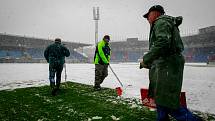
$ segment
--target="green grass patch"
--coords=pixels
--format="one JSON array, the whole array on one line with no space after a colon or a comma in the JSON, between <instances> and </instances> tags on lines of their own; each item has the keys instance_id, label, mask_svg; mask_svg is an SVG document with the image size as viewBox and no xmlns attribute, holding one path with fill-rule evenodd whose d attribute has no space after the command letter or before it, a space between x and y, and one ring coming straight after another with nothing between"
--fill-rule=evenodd
<instances>
[{"instance_id":1,"label":"green grass patch","mask_svg":"<svg viewBox=\"0 0 215 121\"><path fill-rule=\"evenodd\" d=\"M123 121L156 121L156 112L148 110L148 108L144 108L138 100L132 99L122 99L117 97L115 90L106 88L104 88L100 91L94 91L92 86L70 82L66 82L68 83L63 83L61 89L56 96L51 96L51 91L49 86L36 87L17 89L9 91L5 90L0 92L0 120L7 121L54 121L91 121L95 120L108 121L118 120ZM210 117L210 119L214 120L214 117Z\"/></svg>"},{"instance_id":2,"label":"green grass patch","mask_svg":"<svg viewBox=\"0 0 215 121\"><path fill-rule=\"evenodd\" d=\"M99 119L103 121L110 121L117 118L123 121L140 120L150 121L155 120L155 112L145 111L148 109L140 108L137 106L133 106L133 101L126 100L122 100L117 97L115 90L106 88L100 91L94 91L92 86L74 83L68 82L66 85L62 83L62 88L56 96L51 96L50 87L48 86L36 87L17 89L10 91L0 91L0 120L9 121L21 120L42 121L50 120L51 121L59 120L64 121L68 120L75 121L86 121L95 119Z\"/></svg>"}]
</instances>

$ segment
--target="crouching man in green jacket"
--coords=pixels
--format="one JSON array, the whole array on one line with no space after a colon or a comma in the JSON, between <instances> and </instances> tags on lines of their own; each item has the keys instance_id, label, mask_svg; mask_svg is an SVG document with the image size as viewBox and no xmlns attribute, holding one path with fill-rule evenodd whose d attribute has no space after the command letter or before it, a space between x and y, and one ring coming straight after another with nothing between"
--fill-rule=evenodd
<instances>
[{"instance_id":1,"label":"crouching man in green jacket","mask_svg":"<svg viewBox=\"0 0 215 121\"><path fill-rule=\"evenodd\" d=\"M66 47L61 44L61 39L57 38L56 38L54 43L48 46L44 52L44 56L47 61L49 64L49 75L50 85L52 90L52 94L53 96L57 94L55 93L59 90L61 81L61 75L63 68L63 66L65 62L65 57L71 56L69 51ZM56 84L55 81L55 73L56 75Z\"/></svg>"},{"instance_id":2,"label":"crouching man in green jacket","mask_svg":"<svg viewBox=\"0 0 215 121\"><path fill-rule=\"evenodd\" d=\"M180 35L178 27L182 22L182 17L172 17L163 14L165 13L163 7L159 5L154 5L149 10L143 17L147 19L150 25L149 48L149 52L143 56L143 62L140 63L140 68L144 67L149 69L149 81L150 79L149 88L149 96L155 99L157 110L157 121L169 121L169 114L173 117L178 121L194 121L198 120L187 108L180 105L180 95L182 86L184 65L185 61L183 55L181 54L184 48Z\"/></svg>"},{"instance_id":3,"label":"crouching man in green jacket","mask_svg":"<svg viewBox=\"0 0 215 121\"><path fill-rule=\"evenodd\" d=\"M101 41L97 44L94 57L95 71L95 79L94 90L99 91L97 90L101 90L101 86L100 85L104 80L107 77L108 73L108 67L110 60L111 51L109 43L110 39L110 36L109 35L105 35Z\"/></svg>"}]
</instances>

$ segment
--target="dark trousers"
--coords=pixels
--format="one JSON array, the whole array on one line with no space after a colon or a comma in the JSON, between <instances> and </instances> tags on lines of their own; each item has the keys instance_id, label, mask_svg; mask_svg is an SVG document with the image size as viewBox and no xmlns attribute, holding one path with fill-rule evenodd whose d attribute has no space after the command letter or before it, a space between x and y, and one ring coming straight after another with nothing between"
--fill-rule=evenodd
<instances>
[{"instance_id":1,"label":"dark trousers","mask_svg":"<svg viewBox=\"0 0 215 121\"><path fill-rule=\"evenodd\" d=\"M170 115L178 121L201 121L195 117L194 116L186 107L180 107L180 108L175 110L165 107L157 105L157 121L170 121L168 114Z\"/></svg>"},{"instance_id":2,"label":"dark trousers","mask_svg":"<svg viewBox=\"0 0 215 121\"><path fill-rule=\"evenodd\" d=\"M56 87L59 89L61 81L61 74L63 69L63 65L59 64L57 65L49 65L49 78L51 87L55 86L55 74L56 76Z\"/></svg>"},{"instance_id":3,"label":"dark trousers","mask_svg":"<svg viewBox=\"0 0 215 121\"><path fill-rule=\"evenodd\" d=\"M100 85L108 75L108 65L95 64L95 87L100 87Z\"/></svg>"}]
</instances>

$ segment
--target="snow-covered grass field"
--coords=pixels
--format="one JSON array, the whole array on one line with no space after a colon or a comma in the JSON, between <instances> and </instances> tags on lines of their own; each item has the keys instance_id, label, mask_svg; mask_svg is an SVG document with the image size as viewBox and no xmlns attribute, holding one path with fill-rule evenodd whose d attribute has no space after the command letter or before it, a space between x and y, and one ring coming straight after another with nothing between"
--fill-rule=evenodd
<instances>
[{"instance_id":1,"label":"snow-covered grass field","mask_svg":"<svg viewBox=\"0 0 215 121\"><path fill-rule=\"evenodd\" d=\"M27 88L17 89L10 91L4 90L0 91L0 120L3 121L58 121L93 121L97 120L102 121L129 121L133 120L142 121L154 121L156 117L155 111L151 111L147 108L143 107L139 100L128 99L117 97L115 90L108 88L104 88L100 91L94 91L92 85L87 85L78 83L70 82L62 83L62 89L58 91L56 96L51 96L50 91L50 87L48 86L33 87ZM214 116L206 114L200 113L196 114L204 119L211 121L215 120Z\"/></svg>"},{"instance_id":2,"label":"snow-covered grass field","mask_svg":"<svg viewBox=\"0 0 215 121\"><path fill-rule=\"evenodd\" d=\"M185 91L187 100L188 108L204 112L215 114L215 108L214 110L215 104L214 102L215 98L215 76L214 71L215 73L215 67L199 66L190 64L185 66L184 73L184 79L182 91ZM48 64L23 64L11 63L9 64L0 64L0 90L28 87L45 85L49 85L48 76ZM122 82L124 86L123 95L125 97L136 98L140 98L140 88L147 88L149 80L148 79L148 70L144 69L139 69L139 63L121 63L117 64L110 64ZM67 64L67 81L79 82L80 83L92 85L94 84L94 64ZM112 72L111 72L109 68L109 76L107 77L102 85L104 87L115 88L120 86ZM62 78L62 82L64 82L65 71L63 69Z\"/></svg>"}]
</instances>

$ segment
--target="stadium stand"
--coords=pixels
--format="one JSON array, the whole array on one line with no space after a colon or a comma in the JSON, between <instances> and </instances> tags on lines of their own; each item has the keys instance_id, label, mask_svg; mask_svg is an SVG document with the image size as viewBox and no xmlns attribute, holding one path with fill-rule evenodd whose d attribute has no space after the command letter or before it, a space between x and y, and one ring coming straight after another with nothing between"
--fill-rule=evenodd
<instances>
[{"instance_id":1,"label":"stadium stand","mask_svg":"<svg viewBox=\"0 0 215 121\"><path fill-rule=\"evenodd\" d=\"M215 61L215 59L213 58L215 54L215 26L212 26L200 29L199 28L199 33L195 35L190 36L186 36L182 37L183 42L185 47L185 49L183 53L187 62L202 62ZM148 40L138 40L138 38L129 38L125 41L117 42L111 42L112 54L112 58L111 58L113 62L137 62L138 59L142 58L143 54L148 51Z\"/></svg>"},{"instance_id":2,"label":"stadium stand","mask_svg":"<svg viewBox=\"0 0 215 121\"><path fill-rule=\"evenodd\" d=\"M111 42L112 55L111 56L111 61L116 62L136 62L144 53L144 52L148 51L148 41L139 41L138 38L127 38L127 40L125 41L115 42Z\"/></svg>"},{"instance_id":3,"label":"stadium stand","mask_svg":"<svg viewBox=\"0 0 215 121\"><path fill-rule=\"evenodd\" d=\"M1 34L0 32L0 62L45 62L44 55L43 55L45 48L49 45L55 41L52 40L44 39L34 38L22 36L13 35L5 34ZM78 43L68 42L63 41L62 43L67 47L68 47L71 53L71 56L66 60L69 62L87 62L88 60L89 59L78 52L74 51L74 49L86 46L89 46L89 44Z\"/></svg>"},{"instance_id":4,"label":"stadium stand","mask_svg":"<svg viewBox=\"0 0 215 121\"><path fill-rule=\"evenodd\" d=\"M53 40L34 38L22 36L3 34L0 33L0 62L44 62L43 53L45 49L49 44L53 43ZM208 62L215 61L215 26L210 26L205 28L199 29L199 33L194 35L186 36L182 37L183 42L185 47L185 49L183 53L187 62ZM141 59L144 53L148 51L148 40L138 40L138 38L128 38L124 41L111 41L111 50L112 48L111 62L136 62ZM66 42L62 42L65 46L69 48L71 55L67 60L69 62L88 62L93 60L95 47L94 48L88 44L78 43ZM88 57L84 56L75 49L81 48L85 53ZM86 50L83 50L84 47L86 47Z\"/></svg>"},{"instance_id":5,"label":"stadium stand","mask_svg":"<svg viewBox=\"0 0 215 121\"><path fill-rule=\"evenodd\" d=\"M8 52L4 50L0 50L0 58L6 57L8 54L6 53Z\"/></svg>"}]
</instances>

